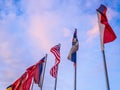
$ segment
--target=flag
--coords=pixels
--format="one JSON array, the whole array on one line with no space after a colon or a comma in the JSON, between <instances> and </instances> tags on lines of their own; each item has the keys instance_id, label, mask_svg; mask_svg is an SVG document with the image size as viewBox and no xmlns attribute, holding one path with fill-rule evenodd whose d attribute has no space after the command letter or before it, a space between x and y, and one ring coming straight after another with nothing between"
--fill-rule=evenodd
<instances>
[{"instance_id":1,"label":"flag","mask_svg":"<svg viewBox=\"0 0 120 90\"><path fill-rule=\"evenodd\" d=\"M101 47L103 51L104 49L104 44L107 43L114 41L116 38L116 36L113 30L109 24L107 18L106 14L107 10L107 7L101 4L101 5L97 10L98 20L100 33L101 43Z\"/></svg>"},{"instance_id":2,"label":"flag","mask_svg":"<svg viewBox=\"0 0 120 90\"><path fill-rule=\"evenodd\" d=\"M25 82L23 84L23 90L30 90L32 85L33 77L34 73L35 65L32 66L26 69L27 74L27 78Z\"/></svg>"},{"instance_id":3,"label":"flag","mask_svg":"<svg viewBox=\"0 0 120 90\"><path fill-rule=\"evenodd\" d=\"M11 85L7 87L6 90L12 90L12 85Z\"/></svg>"},{"instance_id":4,"label":"flag","mask_svg":"<svg viewBox=\"0 0 120 90\"><path fill-rule=\"evenodd\" d=\"M35 83L36 85L37 83L40 88L42 86L43 74L43 70L45 63L44 65L45 59L45 57L43 57L39 62L34 65L29 67L27 70L29 73L31 79L32 76Z\"/></svg>"},{"instance_id":5,"label":"flag","mask_svg":"<svg viewBox=\"0 0 120 90\"><path fill-rule=\"evenodd\" d=\"M39 85L40 84L41 85L40 81L42 80L41 74L42 76L42 71L43 65L42 65L44 61L45 57L44 58L34 65L33 65L26 69L26 71L21 77L16 80L13 84L6 88L6 90L30 90L32 82L33 79L35 83Z\"/></svg>"},{"instance_id":6,"label":"flag","mask_svg":"<svg viewBox=\"0 0 120 90\"><path fill-rule=\"evenodd\" d=\"M77 29L75 29L72 41L72 48L71 48L69 53L68 56L68 60L70 60L75 63L73 64L76 64L76 52L77 52L79 48L79 44L77 36Z\"/></svg>"},{"instance_id":7,"label":"flag","mask_svg":"<svg viewBox=\"0 0 120 90\"><path fill-rule=\"evenodd\" d=\"M50 49L50 51L54 54L55 58L55 65L51 68L50 73L52 77L56 78L57 76L58 70L58 66L60 62L60 44L59 44L55 46Z\"/></svg>"},{"instance_id":8,"label":"flag","mask_svg":"<svg viewBox=\"0 0 120 90\"><path fill-rule=\"evenodd\" d=\"M12 84L10 89L13 90L26 90L24 89L23 88L23 84L27 78L27 74L26 71L23 75ZM8 88L7 90L9 90Z\"/></svg>"},{"instance_id":9,"label":"flag","mask_svg":"<svg viewBox=\"0 0 120 90\"><path fill-rule=\"evenodd\" d=\"M43 70L45 65L45 57L43 57L36 65L35 71L34 74L34 81L37 85L38 84L39 87L42 87L43 74Z\"/></svg>"},{"instance_id":10,"label":"flag","mask_svg":"<svg viewBox=\"0 0 120 90\"><path fill-rule=\"evenodd\" d=\"M26 89L26 82L28 78L28 72L25 72L20 78L20 79L19 83L20 81L19 85L16 90L29 90L31 89Z\"/></svg>"}]
</instances>

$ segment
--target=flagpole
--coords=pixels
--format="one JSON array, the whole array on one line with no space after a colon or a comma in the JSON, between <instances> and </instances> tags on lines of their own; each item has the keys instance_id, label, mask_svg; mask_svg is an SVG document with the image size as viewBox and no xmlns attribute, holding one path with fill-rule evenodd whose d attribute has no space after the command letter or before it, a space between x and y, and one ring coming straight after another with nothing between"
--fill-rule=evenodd
<instances>
[{"instance_id":1,"label":"flagpole","mask_svg":"<svg viewBox=\"0 0 120 90\"><path fill-rule=\"evenodd\" d=\"M76 90L76 86L77 82L76 84L77 78L76 80L77 76L77 66L76 65L74 66L75 70L74 82L74 90Z\"/></svg>"},{"instance_id":2,"label":"flagpole","mask_svg":"<svg viewBox=\"0 0 120 90\"><path fill-rule=\"evenodd\" d=\"M107 90L110 90L109 82L107 69L106 60L104 49L104 44L102 40L101 39L100 37L101 44L101 48L103 57L104 65L105 76L106 80L106 84ZM98 12L97 14L98 18L99 18ZM100 24L99 27L100 29ZM98 22L99 24L99 21ZM101 36L101 33L100 34Z\"/></svg>"},{"instance_id":3,"label":"flagpole","mask_svg":"<svg viewBox=\"0 0 120 90\"><path fill-rule=\"evenodd\" d=\"M33 90L34 80L32 80L32 83L31 90Z\"/></svg>"},{"instance_id":4,"label":"flagpole","mask_svg":"<svg viewBox=\"0 0 120 90\"><path fill-rule=\"evenodd\" d=\"M56 90L57 86L57 81L58 71L58 67L60 66L57 66L57 75L55 79L55 85L54 90Z\"/></svg>"},{"instance_id":5,"label":"flagpole","mask_svg":"<svg viewBox=\"0 0 120 90\"><path fill-rule=\"evenodd\" d=\"M59 64L57 67L57 74L55 80L55 85L54 90L56 90L57 86L57 82L58 72ZM60 45L61 48L61 44L57 44Z\"/></svg>"},{"instance_id":6,"label":"flagpole","mask_svg":"<svg viewBox=\"0 0 120 90\"><path fill-rule=\"evenodd\" d=\"M107 69L106 60L104 49L102 51L104 63L104 67L106 80L107 90L110 90L109 82L108 73Z\"/></svg>"},{"instance_id":7,"label":"flagpole","mask_svg":"<svg viewBox=\"0 0 120 90\"><path fill-rule=\"evenodd\" d=\"M41 90L42 90L44 79L45 72L47 60L47 56L48 56L46 53L46 59L44 69L43 73L43 77L42 81Z\"/></svg>"},{"instance_id":8,"label":"flagpole","mask_svg":"<svg viewBox=\"0 0 120 90\"><path fill-rule=\"evenodd\" d=\"M74 72L76 73L74 74L74 90L76 90L77 87L77 60L76 60L76 62L74 63ZM77 53L76 53L76 57L77 57ZM76 59L77 59L77 58Z\"/></svg>"}]
</instances>

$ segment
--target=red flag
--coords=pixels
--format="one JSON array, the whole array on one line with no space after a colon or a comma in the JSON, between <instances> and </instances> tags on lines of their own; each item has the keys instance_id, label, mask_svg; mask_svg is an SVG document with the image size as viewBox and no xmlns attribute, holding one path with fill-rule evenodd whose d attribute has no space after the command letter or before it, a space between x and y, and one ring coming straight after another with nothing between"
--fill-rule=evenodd
<instances>
[{"instance_id":1,"label":"red flag","mask_svg":"<svg viewBox=\"0 0 120 90\"><path fill-rule=\"evenodd\" d=\"M33 74L34 76L35 65L32 65L34 66L30 66L26 71L27 75L27 78L23 84L22 89L23 90L30 90L32 84Z\"/></svg>"},{"instance_id":2,"label":"red flag","mask_svg":"<svg viewBox=\"0 0 120 90\"><path fill-rule=\"evenodd\" d=\"M116 36L108 22L106 15L107 8L105 7L107 6L101 5L97 10L98 18L100 31L101 39L101 45L103 50L104 48L104 44L107 43L114 41L116 38Z\"/></svg>"},{"instance_id":3,"label":"red flag","mask_svg":"<svg viewBox=\"0 0 120 90\"><path fill-rule=\"evenodd\" d=\"M41 88L42 84L43 74L43 70L45 63L44 64L45 60L45 57L43 57L36 65L36 67L34 73L34 82L40 86Z\"/></svg>"},{"instance_id":4,"label":"red flag","mask_svg":"<svg viewBox=\"0 0 120 90\"><path fill-rule=\"evenodd\" d=\"M45 57L44 58L34 65L33 65L28 68L27 69L25 73L11 85L12 90L30 90L32 82L32 79L34 79L35 83L39 85L41 80L42 80L41 77L42 70L40 70L40 65L43 64Z\"/></svg>"},{"instance_id":5,"label":"red flag","mask_svg":"<svg viewBox=\"0 0 120 90\"><path fill-rule=\"evenodd\" d=\"M52 76L52 77L56 78L57 77L58 67L58 66L60 62L60 44L59 44L55 46L50 49L50 51L54 54L55 58L55 65L51 68L50 73Z\"/></svg>"},{"instance_id":6,"label":"red flag","mask_svg":"<svg viewBox=\"0 0 120 90\"><path fill-rule=\"evenodd\" d=\"M23 75L12 84L12 90L26 90L24 89L23 88L24 82L25 82L27 78L27 74L26 71Z\"/></svg>"},{"instance_id":7,"label":"red flag","mask_svg":"<svg viewBox=\"0 0 120 90\"><path fill-rule=\"evenodd\" d=\"M31 79L30 78L34 77L33 78L34 82L40 86L41 87L42 80L41 82L42 78L42 74L45 60L45 57L43 57L39 62L32 66L27 69L27 70L29 73L29 78L28 77L30 83L31 81L30 82Z\"/></svg>"},{"instance_id":8,"label":"red flag","mask_svg":"<svg viewBox=\"0 0 120 90\"><path fill-rule=\"evenodd\" d=\"M33 76L34 72L32 71L27 71L27 78L23 84L22 90L30 90L32 83Z\"/></svg>"},{"instance_id":9,"label":"red flag","mask_svg":"<svg viewBox=\"0 0 120 90\"><path fill-rule=\"evenodd\" d=\"M20 84L20 78L18 79L11 85L13 90L17 90Z\"/></svg>"}]
</instances>

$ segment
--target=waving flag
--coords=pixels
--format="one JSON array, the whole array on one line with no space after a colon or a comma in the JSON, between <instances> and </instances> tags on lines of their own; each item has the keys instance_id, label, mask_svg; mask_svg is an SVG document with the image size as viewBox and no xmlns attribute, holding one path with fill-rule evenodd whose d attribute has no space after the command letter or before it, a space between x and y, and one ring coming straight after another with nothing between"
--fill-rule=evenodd
<instances>
[{"instance_id":1,"label":"waving flag","mask_svg":"<svg viewBox=\"0 0 120 90\"><path fill-rule=\"evenodd\" d=\"M107 10L106 6L102 5L97 9L98 20L100 33L101 41L101 47L103 51L104 48L104 44L107 43L114 41L116 38L116 36L108 22L106 15Z\"/></svg>"},{"instance_id":2,"label":"waving flag","mask_svg":"<svg viewBox=\"0 0 120 90\"><path fill-rule=\"evenodd\" d=\"M9 90L26 90L24 89L23 89L23 85L25 84L22 84L26 81L27 77L27 73L26 72L18 79L11 85L6 89Z\"/></svg>"},{"instance_id":3,"label":"waving flag","mask_svg":"<svg viewBox=\"0 0 120 90\"><path fill-rule=\"evenodd\" d=\"M6 90L12 90L12 85L11 85L7 87Z\"/></svg>"},{"instance_id":4,"label":"waving flag","mask_svg":"<svg viewBox=\"0 0 120 90\"><path fill-rule=\"evenodd\" d=\"M44 57L36 64L36 68L34 74L34 81L37 85L38 84L39 87L43 86L42 85L43 75L43 71L45 64L45 57Z\"/></svg>"},{"instance_id":5,"label":"waving flag","mask_svg":"<svg viewBox=\"0 0 120 90\"><path fill-rule=\"evenodd\" d=\"M75 29L72 41L72 48L70 50L68 57L68 59L72 61L72 63L73 61L75 65L76 63L76 51L78 50L79 46L79 44L77 36L77 29Z\"/></svg>"},{"instance_id":6,"label":"waving flag","mask_svg":"<svg viewBox=\"0 0 120 90\"><path fill-rule=\"evenodd\" d=\"M35 83L39 85L41 88L42 82L42 72L44 65L45 60L44 62L45 57L43 58L39 61L39 62L34 65L33 65L28 68L27 69L25 73L11 85L5 89L8 90L30 90L32 82L32 78L33 79Z\"/></svg>"},{"instance_id":7,"label":"waving flag","mask_svg":"<svg viewBox=\"0 0 120 90\"><path fill-rule=\"evenodd\" d=\"M43 76L43 71L45 59L45 57L43 57L39 62L34 65L29 67L27 70L29 74L29 78L30 76L29 80L32 76L33 78L33 79L36 85L37 83L39 87L40 86L41 88Z\"/></svg>"},{"instance_id":8,"label":"waving flag","mask_svg":"<svg viewBox=\"0 0 120 90\"><path fill-rule=\"evenodd\" d=\"M50 51L54 54L55 58L55 65L51 68L50 73L52 76L52 77L56 78L57 77L58 67L58 66L60 62L60 44L59 44L55 46L50 49Z\"/></svg>"}]
</instances>

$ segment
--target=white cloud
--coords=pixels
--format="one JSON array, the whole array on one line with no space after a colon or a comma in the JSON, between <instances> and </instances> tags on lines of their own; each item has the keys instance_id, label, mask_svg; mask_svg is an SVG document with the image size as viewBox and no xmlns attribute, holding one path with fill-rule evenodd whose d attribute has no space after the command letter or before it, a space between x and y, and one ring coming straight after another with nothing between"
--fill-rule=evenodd
<instances>
[{"instance_id":1,"label":"white cloud","mask_svg":"<svg viewBox=\"0 0 120 90\"><path fill-rule=\"evenodd\" d=\"M10 48L11 50L11 46L9 42L6 37L7 36L9 36L3 31L6 29L1 28L0 31L0 55L3 59L4 62L8 64L9 63L11 63L10 58L12 54Z\"/></svg>"},{"instance_id":2,"label":"white cloud","mask_svg":"<svg viewBox=\"0 0 120 90\"><path fill-rule=\"evenodd\" d=\"M43 51L48 51L52 45L51 46L52 42L51 36L55 34L50 35L52 34L50 33L54 33L54 30L51 29L56 28L54 27L58 26L59 23L57 19L59 19L53 14L47 13L43 15L40 15L38 14L30 16L29 21L29 27L27 29L28 36L30 36L31 40L34 40L32 41L36 43L35 44L38 48L41 47L40 49L45 50Z\"/></svg>"},{"instance_id":3,"label":"white cloud","mask_svg":"<svg viewBox=\"0 0 120 90\"><path fill-rule=\"evenodd\" d=\"M92 27L91 29L87 31L87 42L90 42L94 40L94 38L96 38L99 34L99 30L98 23L97 16L93 16L92 15L91 20L90 22L92 23L90 23ZM94 21L93 19L94 17Z\"/></svg>"},{"instance_id":4,"label":"white cloud","mask_svg":"<svg viewBox=\"0 0 120 90\"><path fill-rule=\"evenodd\" d=\"M91 16L91 20L92 24L91 22L92 27L87 33L88 38L87 39L88 43L89 42L93 40L95 39L93 38L96 38L99 34L99 32L98 21L96 17L98 16L95 17L94 15L92 18ZM109 21L115 17L118 13L115 11L109 8L108 9L107 15L108 21ZM93 19L94 17L94 21Z\"/></svg>"},{"instance_id":5,"label":"white cloud","mask_svg":"<svg viewBox=\"0 0 120 90\"><path fill-rule=\"evenodd\" d=\"M61 24L63 25L63 19L58 13L58 12L51 10L53 7L55 3L55 0L50 0L52 1L46 0L30 0L29 3L26 4L25 2L28 2L23 0L22 3L22 7L25 7L25 11L24 9L25 15L28 16L24 19L26 19L26 24L27 24L25 28L26 28L26 36L30 39L28 40L32 43L33 47L35 47L41 51L41 50L47 52L48 52L48 51L51 47L51 45L52 47L54 43L55 44L53 39L55 39L54 36L58 36L59 38L60 32L61 34L61 29L58 28L62 25ZM65 29L65 33L64 30L62 32L64 32L64 35L68 35L67 34ZM67 31L68 33L69 35L69 31Z\"/></svg>"},{"instance_id":6,"label":"white cloud","mask_svg":"<svg viewBox=\"0 0 120 90\"><path fill-rule=\"evenodd\" d=\"M27 1L23 0L21 2L21 6L23 7L25 12L27 15L31 14L42 13L48 11L53 8L54 4L53 6L54 2L54 0L25 0Z\"/></svg>"},{"instance_id":7,"label":"white cloud","mask_svg":"<svg viewBox=\"0 0 120 90\"><path fill-rule=\"evenodd\" d=\"M99 30L97 22L95 25L94 23L94 25L91 30L90 29L87 33L88 37L87 41L89 42L92 41L95 37L99 35Z\"/></svg>"},{"instance_id":8,"label":"white cloud","mask_svg":"<svg viewBox=\"0 0 120 90\"><path fill-rule=\"evenodd\" d=\"M119 13L114 10L110 8L108 8L107 15L108 21L112 20L116 15L119 15L117 14Z\"/></svg>"}]
</instances>

